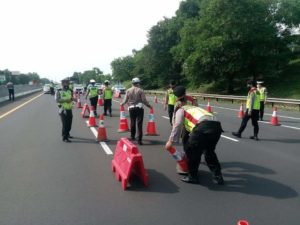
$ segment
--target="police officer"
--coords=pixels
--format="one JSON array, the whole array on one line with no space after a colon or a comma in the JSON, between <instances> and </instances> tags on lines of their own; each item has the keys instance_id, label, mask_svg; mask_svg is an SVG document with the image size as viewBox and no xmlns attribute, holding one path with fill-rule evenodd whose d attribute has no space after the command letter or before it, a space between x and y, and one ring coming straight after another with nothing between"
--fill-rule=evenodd
<instances>
[{"instance_id":1,"label":"police officer","mask_svg":"<svg viewBox=\"0 0 300 225\"><path fill-rule=\"evenodd\" d=\"M133 78L132 81L132 87L127 90L123 101L120 105L123 105L127 103L129 106L130 123L131 139L135 141L136 129L136 124L137 122L138 138L138 143L139 145L143 145L142 139L143 135L143 123L144 113L143 104L147 106L148 108L152 108L152 107L147 100L143 90L140 87L140 79L138 78Z\"/></svg>"},{"instance_id":2,"label":"police officer","mask_svg":"<svg viewBox=\"0 0 300 225\"><path fill-rule=\"evenodd\" d=\"M174 87L175 89L175 84L174 80L170 80L169 84L169 88L166 93L165 100L164 109L166 110L168 106L168 113L171 126L172 125L172 121L174 109L174 106L176 102L176 97L173 92Z\"/></svg>"},{"instance_id":3,"label":"police officer","mask_svg":"<svg viewBox=\"0 0 300 225\"><path fill-rule=\"evenodd\" d=\"M260 118L261 122L263 120L264 112L264 108L266 103L267 97L267 91L266 87L262 86L263 82L264 81L257 81L257 90L259 91L260 95Z\"/></svg>"},{"instance_id":4,"label":"police officer","mask_svg":"<svg viewBox=\"0 0 300 225\"><path fill-rule=\"evenodd\" d=\"M94 108L94 113L96 117L97 115L97 110L98 94L98 88L99 87L95 86L96 81L93 78L92 80L91 78L90 83L87 88L87 92L85 98L89 97L90 102L91 106L95 107Z\"/></svg>"},{"instance_id":5,"label":"police officer","mask_svg":"<svg viewBox=\"0 0 300 225\"><path fill-rule=\"evenodd\" d=\"M54 92L54 84L51 80L50 85L50 94L52 95L56 94Z\"/></svg>"},{"instance_id":6,"label":"police officer","mask_svg":"<svg viewBox=\"0 0 300 225\"><path fill-rule=\"evenodd\" d=\"M246 127L249 119L251 118L252 124L254 128L254 135L249 137L251 138L249 139L259 140L258 137L259 128L258 123L259 118L260 102L260 94L256 87L256 81L252 81L248 83L249 90L246 103L246 110L239 129L237 132L232 132L232 136L233 135L239 138L241 138L242 133Z\"/></svg>"},{"instance_id":7,"label":"police officer","mask_svg":"<svg viewBox=\"0 0 300 225\"><path fill-rule=\"evenodd\" d=\"M104 115L107 115L107 109L109 112L110 117L112 117L112 100L113 92L111 88L109 86L110 82L107 80L106 79L104 83L105 85L105 86L103 90L104 106Z\"/></svg>"},{"instance_id":8,"label":"police officer","mask_svg":"<svg viewBox=\"0 0 300 225\"><path fill-rule=\"evenodd\" d=\"M56 101L58 104L59 109L59 113L62 123L62 140L65 142L71 142L68 138L73 138L70 134L72 123L73 113L72 115L73 101L71 92L69 89L69 80L64 79L66 80L62 80L62 90L58 90L56 93Z\"/></svg>"},{"instance_id":9,"label":"police officer","mask_svg":"<svg viewBox=\"0 0 300 225\"><path fill-rule=\"evenodd\" d=\"M202 153L204 154L206 163L213 174L213 181L220 185L224 184L223 177L221 171L221 167L217 156L215 150L217 144L223 131L220 122L215 119L214 115L199 107L190 105L187 105L186 92L185 88L182 86L177 86L174 90L174 94L177 98L177 103L175 107L173 119L173 126L170 137L166 144L165 148L168 149L172 147L173 142L178 142L181 134L181 128L183 127L182 139L184 150L186 154L188 167L188 176L183 177L181 180L188 183L198 183L198 170L201 160Z\"/></svg>"}]
</instances>

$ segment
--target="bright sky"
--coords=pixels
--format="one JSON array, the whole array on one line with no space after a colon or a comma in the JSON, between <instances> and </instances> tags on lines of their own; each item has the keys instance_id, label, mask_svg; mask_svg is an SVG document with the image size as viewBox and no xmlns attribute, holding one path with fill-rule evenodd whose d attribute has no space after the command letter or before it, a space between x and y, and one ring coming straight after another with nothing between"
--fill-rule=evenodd
<instances>
[{"instance_id":1,"label":"bright sky","mask_svg":"<svg viewBox=\"0 0 300 225\"><path fill-rule=\"evenodd\" d=\"M105 73L111 73L110 63L116 58L130 55L133 49L140 50L147 42L147 31L165 17L169 18L175 15L175 11L179 8L180 0L0 0L0 70L20 71L21 73L36 72L42 77L57 81L76 72L82 72L97 67Z\"/></svg>"}]
</instances>

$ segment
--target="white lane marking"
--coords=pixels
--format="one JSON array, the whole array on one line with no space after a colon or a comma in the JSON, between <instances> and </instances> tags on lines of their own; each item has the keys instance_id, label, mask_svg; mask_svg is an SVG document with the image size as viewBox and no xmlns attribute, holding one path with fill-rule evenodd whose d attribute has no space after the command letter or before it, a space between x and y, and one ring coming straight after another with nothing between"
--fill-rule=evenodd
<instances>
[{"instance_id":1,"label":"white lane marking","mask_svg":"<svg viewBox=\"0 0 300 225\"><path fill-rule=\"evenodd\" d=\"M22 107L34 100L39 97L45 94L43 94L43 93L27 101L11 110L1 115L0 114L0 119L1 119L17 110Z\"/></svg>"},{"instance_id":2,"label":"white lane marking","mask_svg":"<svg viewBox=\"0 0 300 225\"><path fill-rule=\"evenodd\" d=\"M109 147L105 142L99 142L99 143L107 155L112 155L113 153ZM96 138L97 138L98 134L97 129L94 127L90 127L90 129ZM89 121L88 123L88 120L86 122L88 126Z\"/></svg>"},{"instance_id":3,"label":"white lane marking","mask_svg":"<svg viewBox=\"0 0 300 225\"><path fill-rule=\"evenodd\" d=\"M222 135L220 136L224 138L235 142L239 142L239 140L232 138Z\"/></svg>"},{"instance_id":4,"label":"white lane marking","mask_svg":"<svg viewBox=\"0 0 300 225\"><path fill-rule=\"evenodd\" d=\"M279 126L283 127L288 128L299 130L300 130L300 128L298 127L296 127L284 125L279 124ZM262 121L257 121L260 123L270 124L270 122Z\"/></svg>"},{"instance_id":5,"label":"white lane marking","mask_svg":"<svg viewBox=\"0 0 300 225\"><path fill-rule=\"evenodd\" d=\"M222 137L229 140L236 142L239 142L239 140L232 138L222 135L220 136ZM169 119L169 117L163 116L162 115L163 118L168 119Z\"/></svg>"},{"instance_id":6,"label":"white lane marking","mask_svg":"<svg viewBox=\"0 0 300 225\"><path fill-rule=\"evenodd\" d=\"M166 116L162 116L163 118L168 119L170 118Z\"/></svg>"}]
</instances>

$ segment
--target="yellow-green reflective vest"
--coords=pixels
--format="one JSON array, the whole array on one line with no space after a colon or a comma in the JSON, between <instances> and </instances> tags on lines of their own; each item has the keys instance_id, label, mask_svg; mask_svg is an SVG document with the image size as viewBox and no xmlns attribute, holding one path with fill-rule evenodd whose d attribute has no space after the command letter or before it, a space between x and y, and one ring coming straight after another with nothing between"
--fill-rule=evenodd
<instances>
[{"instance_id":1,"label":"yellow-green reflective vest","mask_svg":"<svg viewBox=\"0 0 300 225\"><path fill-rule=\"evenodd\" d=\"M112 97L113 93L111 88L105 88L104 91L104 98L105 100L112 99Z\"/></svg>"},{"instance_id":2,"label":"yellow-green reflective vest","mask_svg":"<svg viewBox=\"0 0 300 225\"><path fill-rule=\"evenodd\" d=\"M167 93L168 91L168 105L175 105L176 101L176 97L173 92L173 89L168 89Z\"/></svg>"},{"instance_id":3,"label":"yellow-green reflective vest","mask_svg":"<svg viewBox=\"0 0 300 225\"><path fill-rule=\"evenodd\" d=\"M254 94L254 98L253 109L258 110L260 109L260 95L258 91L256 90L252 91L249 91L248 94L247 98L246 107L248 109L250 108L251 100L251 99Z\"/></svg>"},{"instance_id":4,"label":"yellow-green reflective vest","mask_svg":"<svg viewBox=\"0 0 300 225\"><path fill-rule=\"evenodd\" d=\"M265 96L266 88L264 87L256 89L259 91L260 95L260 101L264 101L265 100Z\"/></svg>"},{"instance_id":5,"label":"yellow-green reflective vest","mask_svg":"<svg viewBox=\"0 0 300 225\"><path fill-rule=\"evenodd\" d=\"M194 106L186 105L181 107L184 109L184 124L185 128L188 132L192 132L193 128L201 121L202 121L203 117L208 117L213 118L213 114L212 114L205 110L201 108Z\"/></svg>"},{"instance_id":6,"label":"yellow-green reflective vest","mask_svg":"<svg viewBox=\"0 0 300 225\"><path fill-rule=\"evenodd\" d=\"M90 93L89 91L89 97L96 97L98 94L98 87L94 86L90 86L89 89Z\"/></svg>"},{"instance_id":7,"label":"yellow-green reflective vest","mask_svg":"<svg viewBox=\"0 0 300 225\"><path fill-rule=\"evenodd\" d=\"M63 100L68 100L72 98L71 91L69 90L65 91L60 91L60 98ZM61 105L63 109L68 110L72 109L73 105L73 103L71 102L68 103L66 102L62 103L59 104Z\"/></svg>"}]
</instances>

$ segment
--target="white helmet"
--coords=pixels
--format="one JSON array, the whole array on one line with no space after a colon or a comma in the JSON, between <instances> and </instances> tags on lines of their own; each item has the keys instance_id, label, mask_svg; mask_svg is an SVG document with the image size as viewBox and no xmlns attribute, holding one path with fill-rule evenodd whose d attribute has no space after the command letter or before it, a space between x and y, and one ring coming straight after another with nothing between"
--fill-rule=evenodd
<instances>
[{"instance_id":1,"label":"white helmet","mask_svg":"<svg viewBox=\"0 0 300 225\"><path fill-rule=\"evenodd\" d=\"M140 83L140 79L136 77L132 79L132 84Z\"/></svg>"},{"instance_id":2,"label":"white helmet","mask_svg":"<svg viewBox=\"0 0 300 225\"><path fill-rule=\"evenodd\" d=\"M91 78L90 83L95 83L96 82L93 78L92 80Z\"/></svg>"},{"instance_id":3,"label":"white helmet","mask_svg":"<svg viewBox=\"0 0 300 225\"><path fill-rule=\"evenodd\" d=\"M109 80L105 80L104 83L105 84L110 84Z\"/></svg>"}]
</instances>

